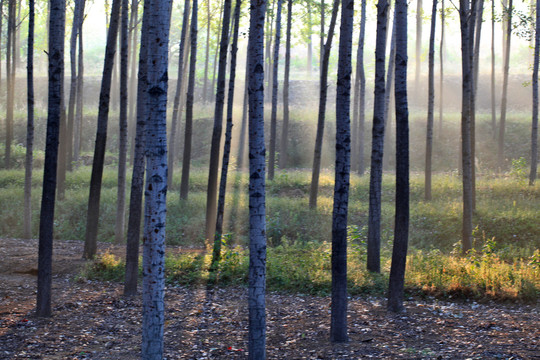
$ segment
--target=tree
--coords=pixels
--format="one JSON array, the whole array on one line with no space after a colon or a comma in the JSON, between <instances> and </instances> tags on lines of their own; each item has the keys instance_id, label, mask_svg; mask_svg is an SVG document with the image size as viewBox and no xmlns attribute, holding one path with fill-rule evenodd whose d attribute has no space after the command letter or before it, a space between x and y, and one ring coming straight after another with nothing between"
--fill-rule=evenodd
<instances>
[{"instance_id":1,"label":"tree","mask_svg":"<svg viewBox=\"0 0 540 360\"><path fill-rule=\"evenodd\" d=\"M190 31L191 43L190 63L188 84L186 100L186 116L184 144L180 193L180 199L187 200L189 188L189 179L191 156L191 142L192 138L193 116L194 93L195 85L195 77L197 50L197 42L198 24L197 20L198 8L198 4L197 0L194 0L192 6L192 15Z\"/></svg>"},{"instance_id":2,"label":"tree","mask_svg":"<svg viewBox=\"0 0 540 360\"><path fill-rule=\"evenodd\" d=\"M120 15L121 0L113 0L111 11L111 15L106 47L102 82L100 91L97 128L95 146L91 177L87 216L87 220L85 238L85 245L83 257L87 259L91 259L95 256L97 248L97 234L99 218L99 211L101 187L107 135L107 129L109 106L109 101L111 89L111 82L117 39Z\"/></svg>"},{"instance_id":3,"label":"tree","mask_svg":"<svg viewBox=\"0 0 540 360\"><path fill-rule=\"evenodd\" d=\"M239 142L237 157L237 171L241 171L244 166L244 161L245 145L246 135L248 124L247 126L248 120L248 101L249 103L248 94L248 85L249 75L246 71L245 81L243 101L242 118L240 131ZM249 58L247 58L246 65L246 69L249 64Z\"/></svg>"},{"instance_id":4,"label":"tree","mask_svg":"<svg viewBox=\"0 0 540 360\"><path fill-rule=\"evenodd\" d=\"M146 172L144 238L143 261L143 300L142 343L142 358L146 360L158 360L163 359L165 258L165 232L167 181L167 149L166 122L168 79L167 75L168 63L168 51L170 20L172 0L150 0L150 5L144 10L151 12L148 16L148 41L144 45L148 46L148 69L146 107L147 111L146 132Z\"/></svg>"},{"instance_id":5,"label":"tree","mask_svg":"<svg viewBox=\"0 0 540 360\"><path fill-rule=\"evenodd\" d=\"M534 55L534 63L532 81L533 108L532 111L532 123L531 146L531 166L529 178L529 185L533 186L537 175L538 151L538 73L539 65L540 43L540 0L536 0L536 23Z\"/></svg>"},{"instance_id":6,"label":"tree","mask_svg":"<svg viewBox=\"0 0 540 360\"><path fill-rule=\"evenodd\" d=\"M416 19L416 49L415 66L416 64L415 71L415 90L418 95L419 93L420 82L421 68L421 64L422 42L422 28L423 4L422 0L417 0Z\"/></svg>"},{"instance_id":7,"label":"tree","mask_svg":"<svg viewBox=\"0 0 540 360\"><path fill-rule=\"evenodd\" d=\"M382 163L384 143L384 107L385 85L385 58L387 25L388 11L389 5L387 0L379 0L377 6L377 26L375 60L375 79L374 102L372 133L372 142L369 199L367 267L369 271L380 273L380 234L382 167Z\"/></svg>"},{"instance_id":8,"label":"tree","mask_svg":"<svg viewBox=\"0 0 540 360\"><path fill-rule=\"evenodd\" d=\"M508 6L505 10L506 24L506 39L504 52L503 79L503 87L501 101L501 113L499 123L498 145L497 152L499 170L502 170L504 166L504 144L506 121L508 85L511 41L512 25L513 0L509 0Z\"/></svg>"},{"instance_id":9,"label":"tree","mask_svg":"<svg viewBox=\"0 0 540 360\"><path fill-rule=\"evenodd\" d=\"M340 3L339 0L334 0L331 20L328 31L327 39L324 48L324 55L322 61L322 66L320 75L319 98L318 118L313 161L311 185L310 188L310 194L309 207L314 210L317 206L317 200L321 161L322 147L324 132L326 109L326 104L328 84L328 71L331 46Z\"/></svg>"},{"instance_id":10,"label":"tree","mask_svg":"<svg viewBox=\"0 0 540 360\"><path fill-rule=\"evenodd\" d=\"M29 0L29 15L27 54L27 130L26 145L25 168L24 203L24 238L29 240L32 236L32 213L31 204L32 182L33 158L34 134L34 95L33 72L34 35L35 16L34 5L34 0Z\"/></svg>"},{"instance_id":11,"label":"tree","mask_svg":"<svg viewBox=\"0 0 540 360\"><path fill-rule=\"evenodd\" d=\"M292 14L292 10L293 0L289 0L288 5L286 32L286 44L284 76L283 89L283 118L282 133L280 147L280 153L279 160L280 168L286 168L288 160L288 142L289 120L289 88L290 72L291 50L291 36Z\"/></svg>"},{"instance_id":12,"label":"tree","mask_svg":"<svg viewBox=\"0 0 540 360\"><path fill-rule=\"evenodd\" d=\"M15 17L16 15L16 0L8 0L8 26L6 57L7 96L6 117L5 164L6 169L11 169L11 148L13 137L13 121L15 89L15 55L16 47L15 43L16 21Z\"/></svg>"},{"instance_id":13,"label":"tree","mask_svg":"<svg viewBox=\"0 0 540 360\"><path fill-rule=\"evenodd\" d=\"M432 175L432 156L433 134L434 110L434 100L435 96L434 81L434 69L435 35L436 16L437 8L437 0L433 0L431 20L428 63L429 61L428 88L428 109L427 120L426 143L425 174L425 192L424 196L426 201L430 201L432 197L431 193Z\"/></svg>"},{"instance_id":14,"label":"tree","mask_svg":"<svg viewBox=\"0 0 540 360\"><path fill-rule=\"evenodd\" d=\"M240 20L241 0L237 0L236 3L233 17L234 19L234 28L232 38L232 43L230 57L230 71L227 101L226 127L222 166L219 189L219 193L216 220L216 226L214 240L214 244L211 268L214 268L215 264L220 261L221 253L221 240L223 228L223 222L228 171L230 156L232 131L233 123L233 116L234 96L236 69L236 56L238 48L239 24Z\"/></svg>"},{"instance_id":15,"label":"tree","mask_svg":"<svg viewBox=\"0 0 540 360\"><path fill-rule=\"evenodd\" d=\"M396 129L396 186L394 242L392 256L392 262L389 281L388 298L388 311L399 312L403 310L403 295L408 239L409 215L409 139L408 116L407 83L407 4L406 0L396 0L396 52L395 85Z\"/></svg>"},{"instance_id":16,"label":"tree","mask_svg":"<svg viewBox=\"0 0 540 360\"><path fill-rule=\"evenodd\" d=\"M439 133L439 137L442 133L443 115L443 109L444 103L443 104L444 95L443 97L444 91L444 65L445 43L445 9L444 0L441 0L441 34L439 54L440 69L439 88Z\"/></svg>"},{"instance_id":17,"label":"tree","mask_svg":"<svg viewBox=\"0 0 540 360\"><path fill-rule=\"evenodd\" d=\"M266 222L265 199L265 153L264 130L264 50L264 25L266 6L266 0L251 0L248 50L249 66L249 87L248 91L249 95L249 221L250 227L249 254L249 282L248 297L249 321L248 348L250 360L264 360L266 356L266 316L265 312L266 268Z\"/></svg>"},{"instance_id":18,"label":"tree","mask_svg":"<svg viewBox=\"0 0 540 360\"><path fill-rule=\"evenodd\" d=\"M84 1L81 7L80 6L81 18L78 25L79 26L78 33L78 50L77 73L76 106L74 125L73 157L72 161L76 162L79 160L80 146L80 142L82 135L83 102L84 78L84 62L83 39L83 31L82 33L84 18Z\"/></svg>"},{"instance_id":19,"label":"tree","mask_svg":"<svg viewBox=\"0 0 540 360\"><path fill-rule=\"evenodd\" d=\"M205 61L203 81L203 102L207 103L208 97L207 93L208 75L209 58L210 42L210 29L211 21L210 0L207 0L206 4L207 10L207 25L206 39L205 54Z\"/></svg>"},{"instance_id":20,"label":"tree","mask_svg":"<svg viewBox=\"0 0 540 360\"><path fill-rule=\"evenodd\" d=\"M344 342L348 340L347 331L347 221L350 173L350 104L352 61L352 40L353 28L354 0L343 0L342 5L340 33L336 101L336 152L334 198L332 229L332 293L330 341L337 342Z\"/></svg>"},{"instance_id":21,"label":"tree","mask_svg":"<svg viewBox=\"0 0 540 360\"><path fill-rule=\"evenodd\" d=\"M36 315L42 317L51 317L52 259L56 181L56 171L58 155L59 129L61 111L63 79L64 75L64 43L65 21L65 0L51 0L50 5L49 38L48 103L47 129L43 181L39 233L38 270Z\"/></svg>"},{"instance_id":22,"label":"tree","mask_svg":"<svg viewBox=\"0 0 540 360\"><path fill-rule=\"evenodd\" d=\"M496 106L495 75L495 1L492 0L491 5L491 115L492 113L491 119L491 123L492 129L493 139L496 139Z\"/></svg>"},{"instance_id":23,"label":"tree","mask_svg":"<svg viewBox=\"0 0 540 360\"><path fill-rule=\"evenodd\" d=\"M219 168L219 160L223 122L223 116L225 93L225 80L227 61L227 53L229 41L229 28L231 13L231 0L224 0L224 6L223 23L219 53L219 61L214 116L214 120L211 143L209 170L207 189L206 218L206 239L213 239L215 234L217 191L217 184Z\"/></svg>"},{"instance_id":24,"label":"tree","mask_svg":"<svg viewBox=\"0 0 540 360\"><path fill-rule=\"evenodd\" d=\"M356 73L354 89L353 114L353 130L352 147L353 151L351 155L351 160L352 168L356 168L358 175L363 175L365 171L364 158L365 108L365 88L366 82L364 66L364 50L365 36L366 10L367 2L366 0L362 0L361 7L361 16L359 38L357 53Z\"/></svg>"},{"instance_id":25,"label":"tree","mask_svg":"<svg viewBox=\"0 0 540 360\"><path fill-rule=\"evenodd\" d=\"M268 179L273 180L275 171L276 157L277 115L278 89L278 75L279 53L281 30L281 18L282 0L277 0L276 23L273 59L272 66L273 64L272 75L272 100L271 115L269 152L268 169Z\"/></svg>"},{"instance_id":26,"label":"tree","mask_svg":"<svg viewBox=\"0 0 540 360\"><path fill-rule=\"evenodd\" d=\"M122 0L121 19L120 50L120 102L119 125L119 145L117 193L117 204L115 228L115 243L124 243L125 227L125 211L127 152L127 144L128 136L127 131L128 121L127 117L128 97L128 12L129 0Z\"/></svg>"}]
</instances>

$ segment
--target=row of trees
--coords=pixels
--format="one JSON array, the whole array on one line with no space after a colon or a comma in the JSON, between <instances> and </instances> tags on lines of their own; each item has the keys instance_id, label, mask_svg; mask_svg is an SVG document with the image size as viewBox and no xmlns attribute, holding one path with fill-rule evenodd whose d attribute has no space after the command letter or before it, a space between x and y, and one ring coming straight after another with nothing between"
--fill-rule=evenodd
<instances>
[{"instance_id":1,"label":"row of trees","mask_svg":"<svg viewBox=\"0 0 540 360\"><path fill-rule=\"evenodd\" d=\"M138 69L136 99L136 122L128 229L126 294L136 294L139 233L142 209L143 177L145 173L143 281L143 358L160 358L163 350L163 283L166 200L168 178L166 123L168 83L167 76L171 1L149 0L144 3L138 66L130 68ZM390 78L394 78L394 93L396 112L396 214L394 247L390 279L388 308L393 311L403 310L402 297L408 234L408 171L407 32L407 3L403 0L396 0L391 41L393 50L386 68L386 49L389 2L380 0L377 6L377 28L375 94L370 181L370 204L368 250L368 269L380 272L380 201L385 125L389 110ZM332 292L331 339L338 342L347 340L346 240L348 200L351 157L362 144L365 95L365 78L363 70L363 39L365 35L366 1L362 1L360 42L357 54L357 72L352 97L352 44L354 7L352 0L342 0L341 12L336 101L336 151L332 246ZM248 57L249 155L250 245L249 296L250 358L265 358L265 284L266 239L265 191L266 167L264 123L264 83L269 69L265 61L265 47L269 44L265 32L266 4L265 0L251 0ZM82 15L74 24L70 43L71 79L67 123L63 117L64 99L63 83L64 63L65 3L61 0L52 0L50 5L49 44L49 93L46 154L41 207L37 315L51 315L51 265L55 197L62 193L60 168L70 150L62 149L62 132L75 131L75 120L70 131L69 112L76 113L77 96L82 96ZM84 258L94 258L96 251L99 205L115 53L120 29L120 107L121 159L119 175L119 219L123 217L127 150L128 80L135 84L135 75L128 79L128 56L136 47L137 32L133 30L130 42L129 30L137 21L136 3L132 4L132 15L129 21L127 0L114 0L112 4L105 55L88 210ZM232 17L232 1L224 0L217 79L207 204L207 239L215 239L214 262L219 261L221 229L230 150L236 57L241 9L241 2L237 0ZM474 203L474 133L475 49L479 47L481 7L475 0L460 2L463 59L462 164L464 200L463 251L470 249ZM198 2L185 3L180 45L179 72L173 116L179 116L182 96L186 92L186 115L181 197L187 200L189 175L189 130L192 126L197 45ZM313 172L314 196L310 196L310 206L315 207L322 138L326 106L329 56L340 3L336 0L333 5L332 14L321 62L319 115ZM277 78L282 0L277 0L274 46L270 147L276 140ZM27 179L31 177L33 93L32 51L28 51L28 101L29 105ZM230 68L224 149L221 144L225 99L226 68L229 60ZM287 18L286 43L290 57L291 10L294 3L289 0ZM30 7L28 47L33 49L33 2ZM430 99L433 99L433 59L430 55ZM219 156L223 156L219 198L217 194ZM74 13L84 14L84 0L76 1ZM169 143L174 144L174 134L178 125L175 117ZM428 129L433 122L433 101L428 116ZM535 50L535 77L538 70L538 50ZM123 223L119 221L118 240L122 239ZM268 177L274 168L271 150ZM78 38L78 68L74 56ZM351 132L351 99L353 99L353 123ZM537 82L533 81L533 87L537 104ZM185 71L188 53L190 53L189 71ZM433 15L431 31L434 35L435 19ZM191 23L188 31L188 20L191 9ZM184 71L188 77L185 90ZM433 14L438 6L434 0ZM286 75L291 58L286 63Z\"/></svg>"}]
</instances>

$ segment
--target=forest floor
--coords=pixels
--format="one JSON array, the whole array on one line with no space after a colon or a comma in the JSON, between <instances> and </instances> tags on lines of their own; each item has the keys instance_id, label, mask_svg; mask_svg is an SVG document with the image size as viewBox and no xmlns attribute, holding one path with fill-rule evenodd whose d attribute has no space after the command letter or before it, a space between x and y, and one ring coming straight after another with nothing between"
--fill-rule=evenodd
<instances>
[{"instance_id":1,"label":"forest floor","mask_svg":"<svg viewBox=\"0 0 540 360\"><path fill-rule=\"evenodd\" d=\"M540 323L539 304L478 303L464 300L451 301L411 298L406 301L406 313L398 315L387 313L383 299L363 296L351 298L349 302L349 343L333 344L328 341L330 324L330 297L323 297L270 293L267 297L267 358L273 359L540 359ZM141 297L127 299L122 297L122 284L77 279L85 263L81 258L83 243L79 241L56 241L54 247L53 285L53 317L49 319L34 318L37 259L37 240L0 239L0 359L139 359L141 338ZM247 357L247 290L242 288L167 287L166 292L165 359L243 359ZM107 250L120 255L124 249L107 244L99 244L99 252Z\"/></svg>"}]
</instances>

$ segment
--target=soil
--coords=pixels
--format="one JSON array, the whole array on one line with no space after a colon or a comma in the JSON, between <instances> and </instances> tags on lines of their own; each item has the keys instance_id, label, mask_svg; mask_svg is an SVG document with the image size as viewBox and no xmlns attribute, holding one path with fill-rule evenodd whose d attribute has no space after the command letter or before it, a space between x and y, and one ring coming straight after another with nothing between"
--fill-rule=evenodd
<instances>
[{"instance_id":1,"label":"soil","mask_svg":"<svg viewBox=\"0 0 540 360\"><path fill-rule=\"evenodd\" d=\"M406 301L406 312L397 315L386 312L384 298L354 297L349 300L349 342L342 344L329 343L330 298L273 293L267 296L267 358L273 359L540 359L540 318L538 304L479 303L461 300L456 302L411 298ZM141 331L141 297L123 298L122 284L82 280L77 276L85 264L81 258L83 243L79 241L56 241L54 246L53 287L53 318L43 319L34 317L37 265L37 240L0 239L0 359L136 359L140 357ZM166 309L164 357L168 359L247 359L247 289L241 288L167 287L166 292ZM122 254L123 248L100 243L99 250Z\"/></svg>"}]
</instances>

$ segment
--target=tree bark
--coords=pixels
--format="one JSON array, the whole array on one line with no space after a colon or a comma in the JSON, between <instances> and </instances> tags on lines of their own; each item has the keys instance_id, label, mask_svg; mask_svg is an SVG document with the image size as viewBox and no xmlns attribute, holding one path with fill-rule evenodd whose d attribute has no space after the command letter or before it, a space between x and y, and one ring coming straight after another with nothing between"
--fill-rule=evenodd
<instances>
[{"instance_id":1,"label":"tree bark","mask_svg":"<svg viewBox=\"0 0 540 360\"><path fill-rule=\"evenodd\" d=\"M499 171L502 171L505 165L504 152L504 143L506 122L508 85L511 41L512 24L513 0L509 0L508 6L505 10L507 23L506 32L506 37L504 57L503 80L503 87L501 101L501 114L499 124L498 149L497 154Z\"/></svg>"},{"instance_id":2,"label":"tree bark","mask_svg":"<svg viewBox=\"0 0 540 360\"><path fill-rule=\"evenodd\" d=\"M280 145L280 149L279 164L280 168L284 169L287 167L288 159L288 142L289 120L289 83L290 79L291 37L292 13L292 8L293 0L289 0L288 5L286 33L286 41L285 64L284 72L283 93L283 118L282 133Z\"/></svg>"},{"instance_id":3,"label":"tree bark","mask_svg":"<svg viewBox=\"0 0 540 360\"><path fill-rule=\"evenodd\" d=\"M424 197L426 201L430 201L432 198L432 156L433 140L434 106L435 91L434 86L434 70L435 36L437 5L437 0L433 0L431 19L428 62L429 62L428 87L428 107L427 120L426 143L425 174L425 192Z\"/></svg>"},{"instance_id":4,"label":"tree bark","mask_svg":"<svg viewBox=\"0 0 540 360\"><path fill-rule=\"evenodd\" d=\"M372 133L372 144L370 178L368 227L368 231L367 270L374 272L380 273L380 234L381 212L382 164L384 146L384 107L385 85L385 62L386 40L388 11L389 5L387 0L379 0L377 7L377 28L375 58L375 79L374 102Z\"/></svg>"},{"instance_id":5,"label":"tree bark","mask_svg":"<svg viewBox=\"0 0 540 360\"><path fill-rule=\"evenodd\" d=\"M533 186L537 176L538 150L538 78L540 46L540 0L536 0L536 24L534 52L534 63L532 81L532 97L533 107L532 112L531 157L531 165L529 177L529 185Z\"/></svg>"},{"instance_id":6,"label":"tree bark","mask_svg":"<svg viewBox=\"0 0 540 360\"><path fill-rule=\"evenodd\" d=\"M48 110L46 144L40 219L38 261L37 300L36 307L36 315L40 317L48 317L52 316L51 305L52 261L56 180L56 171L58 155L59 129L61 111L63 79L64 75L64 43L65 21L65 0L50 0L50 7L51 15L49 25L49 55Z\"/></svg>"},{"instance_id":7,"label":"tree bark","mask_svg":"<svg viewBox=\"0 0 540 360\"><path fill-rule=\"evenodd\" d=\"M439 54L440 58L440 68L439 91L439 131L438 136L440 137L442 135L443 119L444 115L443 111L444 105L443 99L444 99L443 93L444 95L444 65L445 43L445 9L444 0L441 0L441 34Z\"/></svg>"},{"instance_id":8,"label":"tree bark","mask_svg":"<svg viewBox=\"0 0 540 360\"><path fill-rule=\"evenodd\" d=\"M268 169L268 179L272 180L274 179L276 159L277 127L278 78L278 72L279 52L281 32L281 18L282 0L277 0L276 23L274 45L272 77L272 100L271 115L269 152Z\"/></svg>"},{"instance_id":9,"label":"tree bark","mask_svg":"<svg viewBox=\"0 0 540 360\"><path fill-rule=\"evenodd\" d=\"M16 28L15 24L16 8L16 0L8 0L8 18L6 56L7 101L6 108L6 122L5 155L5 169L11 169L11 147L13 139L13 126L15 86L15 34Z\"/></svg>"},{"instance_id":10,"label":"tree bark","mask_svg":"<svg viewBox=\"0 0 540 360\"><path fill-rule=\"evenodd\" d=\"M326 106L328 83L328 75L329 59L334 31L340 4L339 0L334 0L331 20L328 31L326 43L324 47L324 53L322 65L319 92L319 103L317 129L315 142L314 155L310 193L309 207L314 210L317 206L317 201L320 172L321 163L322 147L324 132L326 110Z\"/></svg>"},{"instance_id":11,"label":"tree bark","mask_svg":"<svg viewBox=\"0 0 540 360\"><path fill-rule=\"evenodd\" d=\"M405 272L408 243L409 211L409 138L408 115L407 84L407 4L406 0L396 0L396 26L398 30L396 36L396 58L395 81L396 127L396 189L394 242L392 256L392 262L389 281L388 300L388 310L394 312L400 312L404 310L403 303L403 296Z\"/></svg>"},{"instance_id":12,"label":"tree bark","mask_svg":"<svg viewBox=\"0 0 540 360\"><path fill-rule=\"evenodd\" d=\"M332 268L332 293L330 338L332 342L348 342L347 327L347 220L350 177L350 147L351 143L350 120L350 107L352 60L352 40L353 28L354 0L343 0L342 5L338 65L336 101L336 152L334 198L332 229L332 254L331 258Z\"/></svg>"},{"instance_id":13,"label":"tree bark","mask_svg":"<svg viewBox=\"0 0 540 360\"><path fill-rule=\"evenodd\" d=\"M105 153L107 133L107 128L113 64L115 55L120 13L120 0L113 0L110 23L105 54L103 76L100 93L98 116L98 121L90 186L85 239L85 246L83 256L86 260L94 258L97 248L97 234L99 219L100 196Z\"/></svg>"},{"instance_id":14,"label":"tree bark","mask_svg":"<svg viewBox=\"0 0 540 360\"><path fill-rule=\"evenodd\" d=\"M423 8L423 4L422 0L417 0L416 17L416 42L415 47L416 45L415 68L415 90L416 94L420 94L419 90L420 90L421 61L422 39L422 22Z\"/></svg>"}]
</instances>

